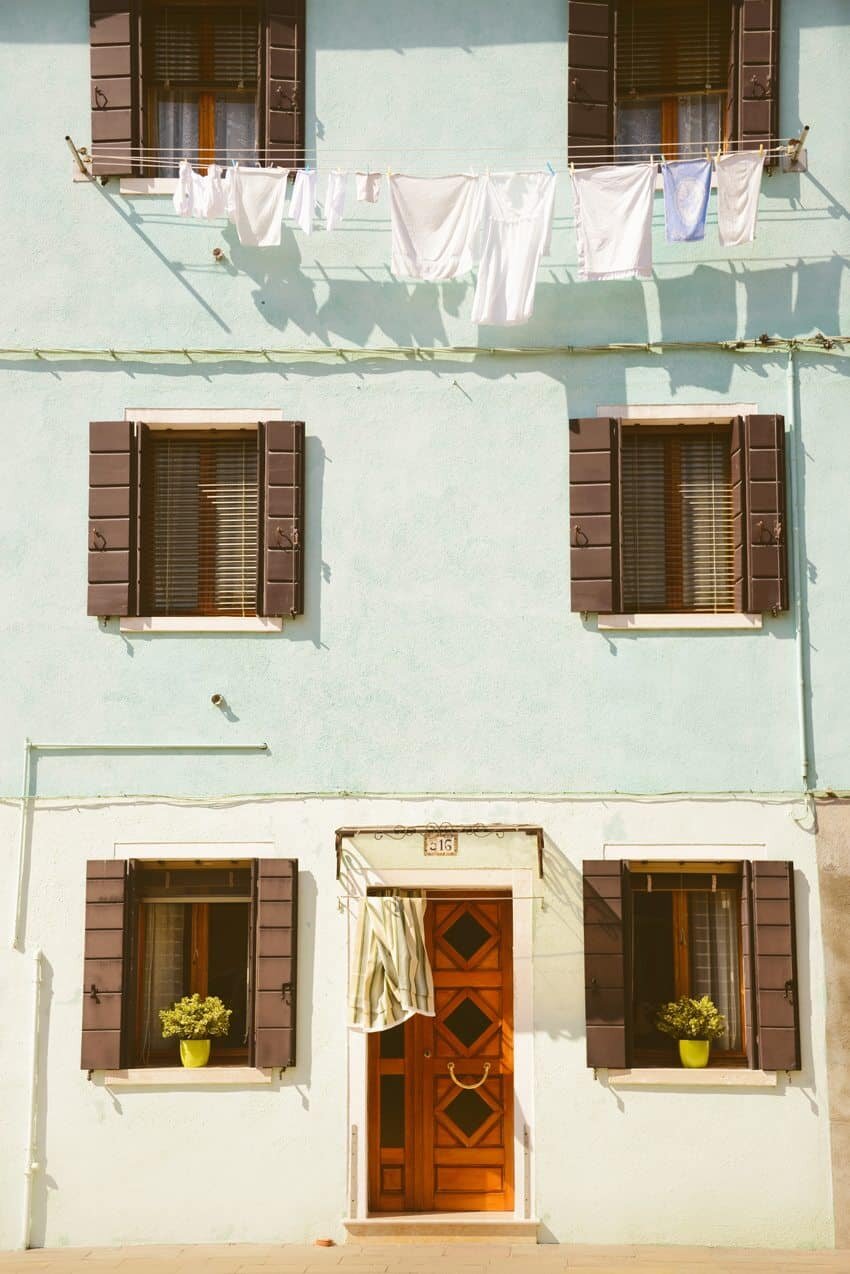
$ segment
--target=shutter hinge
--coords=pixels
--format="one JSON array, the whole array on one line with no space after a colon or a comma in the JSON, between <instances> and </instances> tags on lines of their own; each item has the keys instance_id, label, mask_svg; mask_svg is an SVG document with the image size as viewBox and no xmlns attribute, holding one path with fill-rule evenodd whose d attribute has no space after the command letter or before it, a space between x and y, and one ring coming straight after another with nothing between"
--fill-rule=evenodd
<instances>
[{"instance_id":1,"label":"shutter hinge","mask_svg":"<svg viewBox=\"0 0 850 1274\"><path fill-rule=\"evenodd\" d=\"M291 998L293 987L293 983L290 981L281 984L281 998L291 1005Z\"/></svg>"},{"instance_id":2,"label":"shutter hinge","mask_svg":"<svg viewBox=\"0 0 850 1274\"><path fill-rule=\"evenodd\" d=\"M95 983L92 983L90 989L89 993L89 997L99 1004L100 1000L98 989Z\"/></svg>"}]
</instances>

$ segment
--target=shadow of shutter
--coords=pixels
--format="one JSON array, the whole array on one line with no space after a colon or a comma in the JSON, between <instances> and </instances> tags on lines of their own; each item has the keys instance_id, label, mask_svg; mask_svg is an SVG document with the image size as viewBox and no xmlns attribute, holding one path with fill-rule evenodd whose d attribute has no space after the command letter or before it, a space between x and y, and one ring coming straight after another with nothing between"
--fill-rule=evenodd
<instances>
[{"instance_id":1,"label":"shadow of shutter","mask_svg":"<svg viewBox=\"0 0 850 1274\"><path fill-rule=\"evenodd\" d=\"M86 884L82 1026L81 1067L86 1070L119 1068L122 1060L122 1040L123 998L125 987L125 940L128 892L125 861L92 860L87 863Z\"/></svg>"},{"instance_id":2,"label":"shadow of shutter","mask_svg":"<svg viewBox=\"0 0 850 1274\"><path fill-rule=\"evenodd\" d=\"M264 161L289 168L301 168L305 161L305 0L266 0L261 29L261 94L263 134L260 152Z\"/></svg>"},{"instance_id":3,"label":"shadow of shutter","mask_svg":"<svg viewBox=\"0 0 850 1274\"><path fill-rule=\"evenodd\" d=\"M298 863L294 859L263 859L256 863L256 971L254 1017L254 1065L261 1067L288 1067L295 1064L297 1000L297 925Z\"/></svg>"},{"instance_id":4,"label":"shadow of shutter","mask_svg":"<svg viewBox=\"0 0 850 1274\"><path fill-rule=\"evenodd\" d=\"M752 865L753 897L753 917L759 1056L759 1064L763 1070L799 1070L801 1066L795 915L793 863L789 861L754 861Z\"/></svg>"},{"instance_id":5,"label":"shadow of shutter","mask_svg":"<svg viewBox=\"0 0 850 1274\"><path fill-rule=\"evenodd\" d=\"M625 950L624 937L624 867L620 861L589 860L583 863L583 911L585 970L585 1006L588 1067L627 1067Z\"/></svg>"},{"instance_id":6,"label":"shadow of shutter","mask_svg":"<svg viewBox=\"0 0 850 1274\"><path fill-rule=\"evenodd\" d=\"M293 616L303 613L304 538L304 475L305 427L303 422L269 421L261 424L265 499L264 506L263 576L260 614L267 616Z\"/></svg>"},{"instance_id":7,"label":"shadow of shutter","mask_svg":"<svg viewBox=\"0 0 850 1274\"><path fill-rule=\"evenodd\" d=\"M618 461L618 423L615 419L591 417L570 420L570 529L571 607L572 611L616 612L620 604L619 574Z\"/></svg>"},{"instance_id":8,"label":"shadow of shutter","mask_svg":"<svg viewBox=\"0 0 850 1274\"><path fill-rule=\"evenodd\" d=\"M140 171L139 161L130 157L130 149L141 146L141 62L139 5L132 0L90 0L91 128L93 174L126 174Z\"/></svg>"},{"instance_id":9,"label":"shadow of shutter","mask_svg":"<svg viewBox=\"0 0 850 1274\"><path fill-rule=\"evenodd\" d=\"M747 607L752 612L778 612L788 609L788 584L785 443L784 416L755 415L745 418L748 538L747 543Z\"/></svg>"},{"instance_id":10,"label":"shadow of shutter","mask_svg":"<svg viewBox=\"0 0 850 1274\"><path fill-rule=\"evenodd\" d=\"M612 0L569 0L568 59L568 160L578 166L585 166L613 161L614 122L615 4Z\"/></svg>"},{"instance_id":11,"label":"shadow of shutter","mask_svg":"<svg viewBox=\"0 0 850 1274\"><path fill-rule=\"evenodd\" d=\"M89 475L88 614L99 616L126 616L136 613L136 516L137 466L133 423L125 421L90 422L89 433Z\"/></svg>"}]
</instances>

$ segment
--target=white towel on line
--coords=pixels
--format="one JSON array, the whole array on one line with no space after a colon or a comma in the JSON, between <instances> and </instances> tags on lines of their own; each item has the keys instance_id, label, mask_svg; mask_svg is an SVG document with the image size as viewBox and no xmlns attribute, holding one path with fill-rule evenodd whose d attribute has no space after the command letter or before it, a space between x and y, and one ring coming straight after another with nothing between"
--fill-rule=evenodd
<instances>
[{"instance_id":1,"label":"white towel on line","mask_svg":"<svg viewBox=\"0 0 850 1274\"><path fill-rule=\"evenodd\" d=\"M203 192L203 178L194 171L190 163L186 159L179 162L177 184L172 197L172 203L175 211L181 216L192 217L204 215L201 211L204 199Z\"/></svg>"},{"instance_id":2,"label":"white towel on line","mask_svg":"<svg viewBox=\"0 0 850 1274\"><path fill-rule=\"evenodd\" d=\"M382 183L381 173L365 172L357 172L355 176L356 184L356 201L374 204L378 202Z\"/></svg>"},{"instance_id":3,"label":"white towel on line","mask_svg":"<svg viewBox=\"0 0 850 1274\"><path fill-rule=\"evenodd\" d=\"M238 166L229 174L233 184L233 217L240 243L247 246L276 246L280 244L282 222L285 204L288 170L274 167L266 168L245 168Z\"/></svg>"},{"instance_id":4,"label":"white towel on line","mask_svg":"<svg viewBox=\"0 0 850 1274\"><path fill-rule=\"evenodd\" d=\"M301 169L296 172L289 210L289 218L294 220L303 233L308 235L312 232L317 190L317 174L315 170L307 170Z\"/></svg>"},{"instance_id":5,"label":"white towel on line","mask_svg":"<svg viewBox=\"0 0 850 1274\"><path fill-rule=\"evenodd\" d=\"M570 170L574 193L579 278L585 280L652 278L652 214L657 169L655 164L628 164Z\"/></svg>"},{"instance_id":6,"label":"white towel on line","mask_svg":"<svg viewBox=\"0 0 850 1274\"><path fill-rule=\"evenodd\" d=\"M721 156L716 162L718 205L718 226L720 243L724 246L737 246L754 240L765 157L764 152L744 151Z\"/></svg>"},{"instance_id":7,"label":"white towel on line","mask_svg":"<svg viewBox=\"0 0 850 1274\"><path fill-rule=\"evenodd\" d=\"M201 178L201 193L200 214L207 219L222 218L228 216L228 206L230 191L230 182L226 171L220 166L212 164L208 166L206 175Z\"/></svg>"},{"instance_id":8,"label":"white towel on line","mask_svg":"<svg viewBox=\"0 0 850 1274\"><path fill-rule=\"evenodd\" d=\"M532 316L538 268L542 257L550 252L556 184L556 177L547 173L492 174L485 179L483 202L483 244L471 316L474 323L508 326L526 322Z\"/></svg>"},{"instance_id":9,"label":"white towel on line","mask_svg":"<svg viewBox=\"0 0 850 1274\"><path fill-rule=\"evenodd\" d=\"M435 281L457 278L471 268L475 260L481 217L482 178L471 175L457 175L431 178L391 174L389 178L392 234L392 272L398 277Z\"/></svg>"},{"instance_id":10,"label":"white towel on line","mask_svg":"<svg viewBox=\"0 0 850 1274\"><path fill-rule=\"evenodd\" d=\"M328 177L324 208L326 227L329 232L338 228L344 218L348 191L349 177L349 172L332 171Z\"/></svg>"}]
</instances>

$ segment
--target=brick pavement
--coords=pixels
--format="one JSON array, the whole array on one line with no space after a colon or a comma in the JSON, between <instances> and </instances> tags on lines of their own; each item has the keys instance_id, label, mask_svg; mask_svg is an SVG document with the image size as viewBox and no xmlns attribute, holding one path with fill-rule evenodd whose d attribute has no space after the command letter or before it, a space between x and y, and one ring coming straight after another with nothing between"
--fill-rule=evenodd
<instances>
[{"instance_id":1,"label":"brick pavement","mask_svg":"<svg viewBox=\"0 0 850 1274\"><path fill-rule=\"evenodd\" d=\"M396 1242L387 1244L345 1245L328 1248L282 1245L221 1245L199 1246L37 1249L26 1253L0 1253L0 1274L104 1274L111 1269L126 1274L288 1274L430 1274L433 1270L443 1274L567 1274L735 1274L811 1274L815 1271L850 1274L850 1252L781 1251L664 1247L618 1247L496 1244L431 1242L427 1244Z\"/></svg>"}]
</instances>

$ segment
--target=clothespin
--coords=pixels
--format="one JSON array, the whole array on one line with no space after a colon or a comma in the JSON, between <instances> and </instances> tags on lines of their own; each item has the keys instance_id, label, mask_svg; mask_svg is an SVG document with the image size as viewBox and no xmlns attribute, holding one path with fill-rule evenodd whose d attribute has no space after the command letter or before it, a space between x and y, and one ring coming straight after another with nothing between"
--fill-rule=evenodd
<instances>
[{"instance_id":1,"label":"clothespin","mask_svg":"<svg viewBox=\"0 0 850 1274\"><path fill-rule=\"evenodd\" d=\"M705 150L705 154L707 161L711 162L711 155L710 151L708 147L706 147Z\"/></svg>"},{"instance_id":2,"label":"clothespin","mask_svg":"<svg viewBox=\"0 0 850 1274\"><path fill-rule=\"evenodd\" d=\"M550 174L553 176L555 175L555 170L551 164L547 159L546 166Z\"/></svg>"},{"instance_id":3,"label":"clothespin","mask_svg":"<svg viewBox=\"0 0 850 1274\"><path fill-rule=\"evenodd\" d=\"M759 149L759 154L762 155L764 154L764 144L760 142Z\"/></svg>"},{"instance_id":4,"label":"clothespin","mask_svg":"<svg viewBox=\"0 0 850 1274\"><path fill-rule=\"evenodd\" d=\"M570 162L569 167L571 173L575 173L575 164L574 162Z\"/></svg>"}]
</instances>

